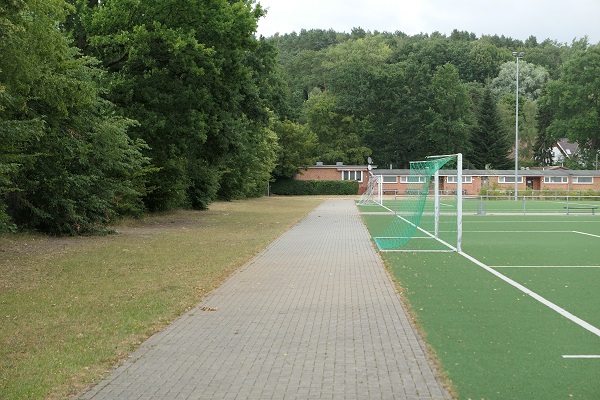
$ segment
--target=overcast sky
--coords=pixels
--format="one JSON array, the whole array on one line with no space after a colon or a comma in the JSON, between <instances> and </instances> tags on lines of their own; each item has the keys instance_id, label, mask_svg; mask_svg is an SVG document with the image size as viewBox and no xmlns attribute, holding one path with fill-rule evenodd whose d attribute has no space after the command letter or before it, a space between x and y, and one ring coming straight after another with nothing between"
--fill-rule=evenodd
<instances>
[{"instance_id":1,"label":"overcast sky","mask_svg":"<svg viewBox=\"0 0 600 400\"><path fill-rule=\"evenodd\" d=\"M563 43L571 44L574 38L581 38L587 35L591 45L600 42L600 0L382 0L257 0L264 8L268 8L268 15L259 21L258 35L271 36L276 33L284 34L303 29L332 29L336 31L349 33L353 27L360 27L369 31L391 32L400 31L410 35L438 31L449 36L453 29L475 33L479 37L484 34L496 34L523 40L533 35L541 42L547 38Z\"/></svg>"}]
</instances>

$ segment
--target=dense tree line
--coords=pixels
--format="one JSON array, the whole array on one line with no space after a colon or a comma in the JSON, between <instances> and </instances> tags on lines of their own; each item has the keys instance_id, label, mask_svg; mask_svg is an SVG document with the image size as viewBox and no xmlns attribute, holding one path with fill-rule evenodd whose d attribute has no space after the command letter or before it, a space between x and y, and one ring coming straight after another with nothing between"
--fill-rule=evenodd
<instances>
[{"instance_id":1,"label":"dense tree line","mask_svg":"<svg viewBox=\"0 0 600 400\"><path fill-rule=\"evenodd\" d=\"M255 38L257 22L265 12L251 1L193 0L7 0L0 8L0 165L1 178L0 209L3 228L22 226L56 234L81 234L100 231L116 217L179 207L204 208L216 198L230 199L261 195L266 188L281 149L271 124L287 106L282 94L282 84L276 70L276 51L274 46Z\"/></svg>"},{"instance_id":2,"label":"dense tree line","mask_svg":"<svg viewBox=\"0 0 600 400\"><path fill-rule=\"evenodd\" d=\"M464 152L469 168L503 168L510 164L515 110L515 50L527 53L520 64L519 109L521 166L548 163L548 149L557 138L565 137L578 142L584 151L574 167L590 167L600 144L600 86L596 75L600 65L600 46L590 45L585 38L565 44L529 37L525 42L502 36L482 36L456 30L448 36L436 32L411 36L398 32L369 32L357 27L349 33L318 29L257 39L255 27L266 11L252 0L4 0L0 8L0 229L30 228L54 234L82 234L100 232L117 217L180 207L205 208L214 200L261 196L270 180L292 177L300 167L319 161L363 164L369 155L380 165L406 166L408 162L430 154Z\"/></svg>"},{"instance_id":3,"label":"dense tree line","mask_svg":"<svg viewBox=\"0 0 600 400\"><path fill-rule=\"evenodd\" d=\"M569 45L547 39L540 43L532 36L524 42L502 36L481 36L456 30L448 36L437 33L409 36L401 32L367 32L355 28L351 34L314 30L275 36L268 39L279 48L279 60L288 88L291 121L310 128L311 118L320 102L312 101L312 96L328 96L331 115L338 120L352 119L354 129L342 128L336 141L352 147L336 155L338 161L355 162L358 155L363 157L370 156L379 164L406 167L410 161L432 154L464 152L468 168L507 168L515 164L511 159L514 146L515 119L516 61L511 52L526 52L519 69L519 161L522 166L544 165L552 162L548 155L554 141L563 137L578 142L585 151L569 166L577 168L591 167L593 158L598 151L599 120L596 106L599 87L591 72L600 66L594 55L599 51L599 45L589 45L586 38L575 40ZM322 161L331 162L331 152L318 145L315 156ZM318 143L331 141L331 135L326 136L311 128L318 135ZM577 73L577 68L590 72Z\"/></svg>"}]
</instances>

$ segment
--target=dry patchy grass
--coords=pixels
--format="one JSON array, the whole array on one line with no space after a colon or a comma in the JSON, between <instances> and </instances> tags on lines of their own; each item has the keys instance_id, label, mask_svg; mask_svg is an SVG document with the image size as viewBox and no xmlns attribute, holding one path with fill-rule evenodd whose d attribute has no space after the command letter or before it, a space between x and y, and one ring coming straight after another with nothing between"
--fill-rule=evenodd
<instances>
[{"instance_id":1,"label":"dry patchy grass","mask_svg":"<svg viewBox=\"0 0 600 400\"><path fill-rule=\"evenodd\" d=\"M145 340L199 302L205 294L221 284L227 277L315 207L323 199L307 197L280 198L271 197L243 201L214 203L208 211L180 211L150 216L142 220L125 221L115 227L119 234L102 237L68 238L52 238L27 234L0 236L0 398L13 399L68 398L97 380Z\"/></svg>"}]
</instances>

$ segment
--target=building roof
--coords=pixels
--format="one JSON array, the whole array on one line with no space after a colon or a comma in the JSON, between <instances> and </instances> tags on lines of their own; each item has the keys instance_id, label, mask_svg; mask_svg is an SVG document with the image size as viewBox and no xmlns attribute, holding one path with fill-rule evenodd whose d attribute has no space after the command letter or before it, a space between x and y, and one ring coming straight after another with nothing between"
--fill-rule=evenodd
<instances>
[{"instance_id":1,"label":"building roof","mask_svg":"<svg viewBox=\"0 0 600 400\"><path fill-rule=\"evenodd\" d=\"M556 144L557 149L560 151L565 158L569 158L574 156L578 154L579 148L579 147L578 143L573 143L569 142L567 138L562 138L557 141Z\"/></svg>"},{"instance_id":2,"label":"building roof","mask_svg":"<svg viewBox=\"0 0 600 400\"><path fill-rule=\"evenodd\" d=\"M552 176L596 176L600 177L600 170L573 170L550 166L543 169L534 168L530 169L521 169L517 172L521 176L535 176L539 177ZM473 170L465 169L462 176L515 176L515 170ZM320 163L306 167L306 169L326 169L349 170L368 170L368 165L347 165L339 162L334 165L327 165ZM398 176L405 176L410 175L410 169L378 169L376 165L372 165L372 173L375 175ZM439 171L439 176L456 176L456 170L447 170L443 169Z\"/></svg>"},{"instance_id":3,"label":"building roof","mask_svg":"<svg viewBox=\"0 0 600 400\"><path fill-rule=\"evenodd\" d=\"M308 166L303 169L328 169L351 170L367 170L369 166L365 165L346 165L340 161L334 165L329 164L327 165L317 161L317 164ZM377 168L376 164L371 166L373 169Z\"/></svg>"},{"instance_id":4,"label":"building roof","mask_svg":"<svg viewBox=\"0 0 600 400\"><path fill-rule=\"evenodd\" d=\"M600 176L600 170L577 170L551 169L543 170L523 169L518 171L518 175L523 176L536 176L540 177L551 176ZM515 171L513 170L462 170L463 176L515 176ZM410 175L410 169L375 169L372 171L374 175L399 176L403 176ZM457 172L456 170L439 170L439 176L455 176Z\"/></svg>"}]
</instances>

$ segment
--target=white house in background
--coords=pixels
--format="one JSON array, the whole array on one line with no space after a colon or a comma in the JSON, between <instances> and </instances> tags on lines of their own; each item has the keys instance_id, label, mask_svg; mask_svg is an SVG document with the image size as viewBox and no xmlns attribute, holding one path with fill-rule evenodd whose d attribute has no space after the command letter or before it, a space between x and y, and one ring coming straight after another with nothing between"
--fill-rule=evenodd
<instances>
[{"instance_id":1,"label":"white house in background","mask_svg":"<svg viewBox=\"0 0 600 400\"><path fill-rule=\"evenodd\" d=\"M554 165L564 165L567 159L571 158L577 155L579 151L579 147L578 143L570 143L566 138L562 138L557 141L554 145L552 149L552 160Z\"/></svg>"}]
</instances>

